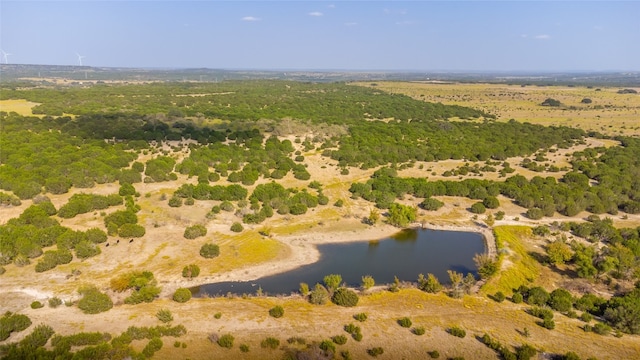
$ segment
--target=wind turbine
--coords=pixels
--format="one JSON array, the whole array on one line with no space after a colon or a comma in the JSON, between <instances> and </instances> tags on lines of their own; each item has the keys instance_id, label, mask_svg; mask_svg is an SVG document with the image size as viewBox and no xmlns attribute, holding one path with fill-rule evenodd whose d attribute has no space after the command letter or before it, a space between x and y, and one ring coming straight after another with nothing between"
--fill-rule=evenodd
<instances>
[{"instance_id":1,"label":"wind turbine","mask_svg":"<svg viewBox=\"0 0 640 360\"><path fill-rule=\"evenodd\" d=\"M82 61L82 59L86 57L87 56L80 55L80 54L76 52L76 54L78 58L78 60L77 61L79 66L83 66Z\"/></svg>"},{"instance_id":2,"label":"wind turbine","mask_svg":"<svg viewBox=\"0 0 640 360\"><path fill-rule=\"evenodd\" d=\"M10 53L6 53L4 50L0 50L0 51L2 54L4 61L5 64L8 64L8 56L12 55L14 55Z\"/></svg>"}]
</instances>

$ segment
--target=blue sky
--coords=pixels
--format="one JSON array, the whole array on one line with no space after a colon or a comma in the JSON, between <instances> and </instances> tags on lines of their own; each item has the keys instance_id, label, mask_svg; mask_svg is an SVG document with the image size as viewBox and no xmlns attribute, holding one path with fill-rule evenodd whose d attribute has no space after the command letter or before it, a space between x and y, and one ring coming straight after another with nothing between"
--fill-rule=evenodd
<instances>
[{"instance_id":1,"label":"blue sky","mask_svg":"<svg viewBox=\"0 0 640 360\"><path fill-rule=\"evenodd\" d=\"M378 1L76 1L30 1L0 0L0 47L8 54L8 63L70 65L78 64L77 53L83 56L82 63L89 66L249 69L298 69L470 71L575 71L640 70L640 2L636 1Z\"/></svg>"}]
</instances>

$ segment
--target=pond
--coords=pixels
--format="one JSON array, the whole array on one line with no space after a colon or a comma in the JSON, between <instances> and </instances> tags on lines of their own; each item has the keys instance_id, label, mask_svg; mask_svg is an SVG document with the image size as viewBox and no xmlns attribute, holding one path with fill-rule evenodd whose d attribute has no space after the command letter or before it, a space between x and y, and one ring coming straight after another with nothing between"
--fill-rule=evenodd
<instances>
[{"instance_id":1,"label":"pond","mask_svg":"<svg viewBox=\"0 0 640 360\"><path fill-rule=\"evenodd\" d=\"M464 274L471 273L477 276L477 269L473 260L474 255L485 252L485 241L482 234L473 232L451 231L424 229L406 229L391 237L382 240L327 244L317 246L321 256L319 261L290 271L245 282L218 282L195 287L191 289L194 296L218 296L230 293L238 295L255 293L260 287L264 293L269 295L282 294L288 295L298 291L301 282L307 283L311 289L317 283L322 283L323 277L329 274L340 274L348 287L359 287L363 275L371 275L377 284L388 284L393 282L396 275L401 281L415 282L419 274L433 273L444 284L449 282L447 270L454 270Z\"/></svg>"}]
</instances>

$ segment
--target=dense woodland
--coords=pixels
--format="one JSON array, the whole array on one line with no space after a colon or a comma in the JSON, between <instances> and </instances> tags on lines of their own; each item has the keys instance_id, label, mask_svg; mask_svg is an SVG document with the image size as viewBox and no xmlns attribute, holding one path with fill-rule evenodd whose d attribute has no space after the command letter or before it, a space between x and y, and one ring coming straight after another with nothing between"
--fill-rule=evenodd
<instances>
[{"instance_id":1,"label":"dense woodland","mask_svg":"<svg viewBox=\"0 0 640 360\"><path fill-rule=\"evenodd\" d=\"M217 202L210 212L236 211L245 224L260 223L275 215L301 215L318 206L327 206L339 199L329 199L305 167L304 155L279 134L294 134L306 152L315 151L336 162L345 174L352 168L379 168L368 181L350 185L351 196L372 202L394 223L405 226L415 219L416 209L399 203L411 195L426 212L443 206L438 196L466 197L478 201L469 210L478 214L498 208L500 194L527 210L525 215L534 220L559 214L572 217L585 210L594 215L588 223L558 223L535 230L542 236L556 237L547 249L546 265L569 263L579 277L598 282L617 280L628 285L640 279L640 229L616 229L605 216L640 213L640 139L619 137L620 146L592 148L571 154L571 169L560 178L509 176L509 157L540 155L551 149L567 148L583 142L587 136L601 136L566 127L547 127L514 121L498 122L488 114L468 108L428 103L342 83L322 84L270 81L188 84L100 85L59 89L3 85L0 99L26 99L40 104L33 109L40 117L0 112L0 201L3 207L33 201L20 215L0 226L0 266L23 266L36 260L35 272L43 272L78 259L85 259L100 254L100 246L109 236L140 237L146 232L137 219L135 183L172 182L182 175L197 179L197 183L180 185L166 201L174 208L204 199ZM626 333L640 334L640 291L622 287L611 300L597 299L586 305L574 299L570 306L603 318L609 326ZM472 179L448 181L398 177L398 169L448 159L465 159L465 169L502 167L503 181ZM61 225L60 220L112 207L119 208L104 217L104 227L75 231ZM151 301L159 294L153 274L136 276L137 294L131 302ZM161 150L161 142L192 140L187 157L176 159L174 152L183 152L183 147ZM65 194L72 188L87 189L56 209L47 196ZM90 194L90 187L107 183L119 183L120 192L103 196ZM297 180L308 181L306 189L285 188L278 182L290 173ZM591 245L569 242L559 234L564 231L587 240ZM513 289L526 300L536 298L536 289ZM0 349L5 353L20 357L20 346ZM185 230L186 238L201 236L201 228ZM65 347L53 351L67 354L69 339L58 339ZM215 184L225 178L231 185ZM260 179L267 180L248 191Z\"/></svg>"}]
</instances>

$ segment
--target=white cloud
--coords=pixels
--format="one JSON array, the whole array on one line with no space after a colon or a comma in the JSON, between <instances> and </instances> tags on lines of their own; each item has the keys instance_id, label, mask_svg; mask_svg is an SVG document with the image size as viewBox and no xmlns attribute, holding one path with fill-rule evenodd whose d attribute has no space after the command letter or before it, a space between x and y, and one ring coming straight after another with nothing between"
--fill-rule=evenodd
<instances>
[{"instance_id":1,"label":"white cloud","mask_svg":"<svg viewBox=\"0 0 640 360\"><path fill-rule=\"evenodd\" d=\"M336 7L334 4L331 4L327 6L327 7L332 9Z\"/></svg>"},{"instance_id":2,"label":"white cloud","mask_svg":"<svg viewBox=\"0 0 640 360\"><path fill-rule=\"evenodd\" d=\"M253 16L246 16L241 19L244 21L258 21L261 19Z\"/></svg>"},{"instance_id":3,"label":"white cloud","mask_svg":"<svg viewBox=\"0 0 640 360\"><path fill-rule=\"evenodd\" d=\"M546 34L540 34L542 35L538 35L534 36L535 39L542 40L546 40L551 38L551 36Z\"/></svg>"},{"instance_id":4,"label":"white cloud","mask_svg":"<svg viewBox=\"0 0 640 360\"><path fill-rule=\"evenodd\" d=\"M526 38L529 36L526 34L521 34L520 37L522 38Z\"/></svg>"},{"instance_id":5,"label":"white cloud","mask_svg":"<svg viewBox=\"0 0 640 360\"><path fill-rule=\"evenodd\" d=\"M343 25L348 26L355 26L359 24L356 22L348 22Z\"/></svg>"},{"instance_id":6,"label":"white cloud","mask_svg":"<svg viewBox=\"0 0 640 360\"><path fill-rule=\"evenodd\" d=\"M318 17L323 16L323 13L321 12L316 11L308 13L308 15Z\"/></svg>"},{"instance_id":7,"label":"white cloud","mask_svg":"<svg viewBox=\"0 0 640 360\"><path fill-rule=\"evenodd\" d=\"M412 25L416 22L412 21L398 21L400 22L396 22L396 25L405 26Z\"/></svg>"}]
</instances>

